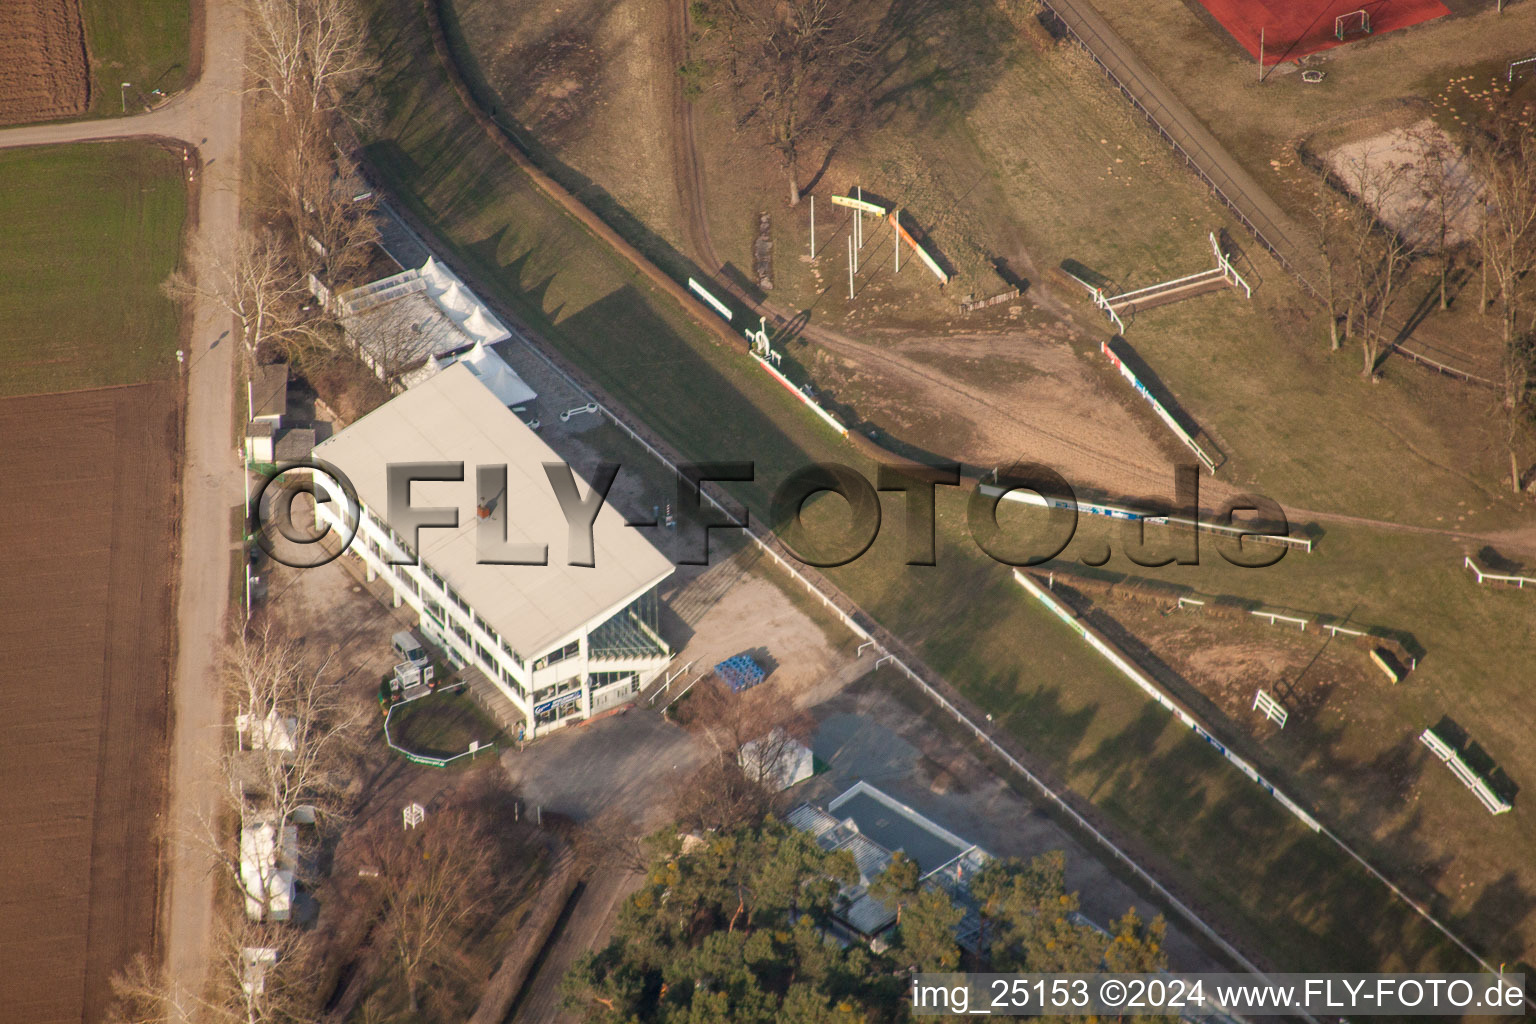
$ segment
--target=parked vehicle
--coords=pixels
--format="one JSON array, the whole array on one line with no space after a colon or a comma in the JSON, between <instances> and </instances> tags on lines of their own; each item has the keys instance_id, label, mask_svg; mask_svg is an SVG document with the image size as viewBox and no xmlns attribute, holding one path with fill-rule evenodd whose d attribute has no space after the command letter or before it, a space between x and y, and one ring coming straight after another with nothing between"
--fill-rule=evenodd
<instances>
[{"instance_id":1,"label":"parked vehicle","mask_svg":"<svg viewBox=\"0 0 1536 1024\"><path fill-rule=\"evenodd\" d=\"M396 656L414 666L425 667L430 664L430 660L421 642L409 631L400 631L395 633L392 639L392 646Z\"/></svg>"}]
</instances>

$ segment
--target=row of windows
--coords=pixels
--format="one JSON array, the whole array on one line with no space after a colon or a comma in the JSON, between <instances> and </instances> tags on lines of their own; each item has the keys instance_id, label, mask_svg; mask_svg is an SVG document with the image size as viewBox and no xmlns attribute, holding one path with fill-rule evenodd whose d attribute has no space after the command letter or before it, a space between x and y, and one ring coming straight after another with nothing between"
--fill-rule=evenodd
<instances>
[{"instance_id":1,"label":"row of windows","mask_svg":"<svg viewBox=\"0 0 1536 1024\"><path fill-rule=\"evenodd\" d=\"M441 630L448 629L477 659L481 668L501 680L524 699L528 699L527 688L509 670L495 661L490 652L454 617L448 615L443 605L427 594L422 593L415 576L406 564L389 565L391 573L404 587L421 600L424 612L432 618ZM521 666L523 661L510 647L479 615L468 608L461 598L426 564L418 561L415 566L450 597L472 620L474 624L500 645L502 649ZM389 564L388 556L375 539L366 537L367 548L382 562ZM389 532L370 512L368 518L380 532Z\"/></svg>"},{"instance_id":2,"label":"row of windows","mask_svg":"<svg viewBox=\"0 0 1536 1024\"><path fill-rule=\"evenodd\" d=\"M490 625L471 608L462 596L423 560L412 556L412 561L433 585L440 591L493 643L498 645L519 667L523 667L525 661ZM402 552L409 554L410 550L397 535L370 510L365 510L368 520L382 533L388 536ZM386 554L370 539L369 546L381 560L388 561ZM410 579L397 568L397 577ZM446 621L440 611L437 616L440 622ZM421 595L413 582L413 592Z\"/></svg>"},{"instance_id":3,"label":"row of windows","mask_svg":"<svg viewBox=\"0 0 1536 1024\"><path fill-rule=\"evenodd\" d=\"M590 673L587 676L590 688L594 692L606 686L624 679L638 680L634 671L606 671Z\"/></svg>"},{"instance_id":4,"label":"row of windows","mask_svg":"<svg viewBox=\"0 0 1536 1024\"><path fill-rule=\"evenodd\" d=\"M558 650L554 651L534 662L534 669L539 670L578 655L580 648L580 640L569 643Z\"/></svg>"},{"instance_id":5,"label":"row of windows","mask_svg":"<svg viewBox=\"0 0 1536 1024\"><path fill-rule=\"evenodd\" d=\"M582 683L582 676L578 674L556 683L541 688L534 692L533 701L536 705L549 699L579 688Z\"/></svg>"},{"instance_id":6,"label":"row of windows","mask_svg":"<svg viewBox=\"0 0 1536 1024\"><path fill-rule=\"evenodd\" d=\"M481 668L497 676L524 699L530 699L526 687L506 668L497 664L491 654L456 616L449 615L443 604L421 590L414 575L403 565L394 565L393 575L422 601L423 609L442 629L450 631L477 660ZM522 657L426 562L412 556L414 566L480 631L520 667L524 665ZM580 655L580 643L577 639L535 661L533 668L539 670ZM534 692L532 700L537 703L568 692L581 685L581 675L576 675ZM410 554L410 549L391 529L369 510L365 510L368 521L382 534L387 535L402 553ZM592 676L594 686L606 685L629 673L597 673ZM389 563L389 556L375 540L368 538L368 547L381 561Z\"/></svg>"}]
</instances>

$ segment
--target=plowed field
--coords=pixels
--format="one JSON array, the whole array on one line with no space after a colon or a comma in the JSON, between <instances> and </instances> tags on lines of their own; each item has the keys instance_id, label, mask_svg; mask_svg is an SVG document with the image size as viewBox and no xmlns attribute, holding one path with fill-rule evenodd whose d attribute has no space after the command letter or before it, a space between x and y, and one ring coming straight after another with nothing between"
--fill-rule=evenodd
<instances>
[{"instance_id":1,"label":"plowed field","mask_svg":"<svg viewBox=\"0 0 1536 1024\"><path fill-rule=\"evenodd\" d=\"M0 5L0 124L14 124L65 118L85 112L90 98L87 55L79 0L5 0Z\"/></svg>"},{"instance_id":2,"label":"plowed field","mask_svg":"<svg viewBox=\"0 0 1536 1024\"><path fill-rule=\"evenodd\" d=\"M0 629L0 819L5 829L0 862L0 1020L35 1023L102 1021L110 996L109 977L135 953L152 950L159 889L159 833L164 797L178 450L175 383L159 383L0 400Z\"/></svg>"}]
</instances>

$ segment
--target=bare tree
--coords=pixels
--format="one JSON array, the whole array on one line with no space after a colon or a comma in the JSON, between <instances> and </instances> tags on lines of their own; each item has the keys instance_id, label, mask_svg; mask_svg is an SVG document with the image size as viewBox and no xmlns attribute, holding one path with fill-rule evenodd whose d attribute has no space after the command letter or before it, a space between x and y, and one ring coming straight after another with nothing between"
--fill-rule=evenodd
<instances>
[{"instance_id":1,"label":"bare tree","mask_svg":"<svg viewBox=\"0 0 1536 1024\"><path fill-rule=\"evenodd\" d=\"M715 829L731 829L760 822L771 807L772 795L765 787L749 778L735 759L723 755L710 759L696 771L674 782L671 798L675 818L680 828L704 831Z\"/></svg>"},{"instance_id":2,"label":"bare tree","mask_svg":"<svg viewBox=\"0 0 1536 1024\"><path fill-rule=\"evenodd\" d=\"M1348 284L1356 240L1361 229L1359 211L1353 209L1329 188L1324 185L1314 206L1313 241L1323 269L1323 296L1327 311L1331 352L1339 350L1343 339L1341 328L1347 306Z\"/></svg>"},{"instance_id":3,"label":"bare tree","mask_svg":"<svg viewBox=\"0 0 1536 1024\"><path fill-rule=\"evenodd\" d=\"M368 321L365 328L356 332L353 340L359 347L360 355L391 391L399 390L400 381L409 373L424 364L431 356L433 345L430 332L447 329L431 318L423 322L400 316L382 315Z\"/></svg>"},{"instance_id":4,"label":"bare tree","mask_svg":"<svg viewBox=\"0 0 1536 1024\"><path fill-rule=\"evenodd\" d=\"M1442 311L1449 307L1448 281L1456 259L1456 250L1460 241L1456 228L1457 221L1470 196L1471 190L1464 170L1465 158L1438 126L1431 126L1414 132L1410 136L1418 155L1413 183L1424 203L1421 229L1439 262L1438 282L1439 306Z\"/></svg>"},{"instance_id":5,"label":"bare tree","mask_svg":"<svg viewBox=\"0 0 1536 1024\"><path fill-rule=\"evenodd\" d=\"M1351 335L1361 341L1364 378L1373 377L1387 333L1386 317L1411 264L1413 249L1405 234L1387 223L1383 213L1399 201L1408 184L1409 166L1377 160L1367 153L1349 158L1337 172L1337 180L1348 197L1334 197L1323 191L1317 217L1314 237L1325 267L1324 288L1330 316L1330 340L1334 351Z\"/></svg>"},{"instance_id":6,"label":"bare tree","mask_svg":"<svg viewBox=\"0 0 1536 1024\"><path fill-rule=\"evenodd\" d=\"M400 971L412 1014L419 1012L421 990L430 969L456 970L455 958L450 955L465 934L493 911L500 883L497 867L497 845L480 816L465 809L452 809L428 817L424 823L407 831L388 826L374 829L371 847L380 872L383 935Z\"/></svg>"},{"instance_id":7,"label":"bare tree","mask_svg":"<svg viewBox=\"0 0 1536 1024\"><path fill-rule=\"evenodd\" d=\"M770 5L752 0L711 0L706 6L709 18L722 29L730 78L742 110L741 123L756 125L779 156L788 181L790 206L797 205L800 197L799 162L807 146L830 143L838 133L850 129L868 111L882 5L846 0L788 0Z\"/></svg>"},{"instance_id":8,"label":"bare tree","mask_svg":"<svg viewBox=\"0 0 1536 1024\"><path fill-rule=\"evenodd\" d=\"M292 244L290 257L299 278L312 274L333 289L355 283L354 277L366 264L378 235L373 215L377 207L370 191L361 188L357 165L352 159L339 152L318 116L302 112L270 125L270 131L252 154L258 202L268 218L286 225Z\"/></svg>"},{"instance_id":9,"label":"bare tree","mask_svg":"<svg viewBox=\"0 0 1536 1024\"><path fill-rule=\"evenodd\" d=\"M304 111L312 113L333 110L345 88L372 69L365 24L353 0L243 0L250 29L247 69L263 88L280 102L285 119Z\"/></svg>"},{"instance_id":10,"label":"bare tree","mask_svg":"<svg viewBox=\"0 0 1536 1024\"><path fill-rule=\"evenodd\" d=\"M333 287L354 283L367 264L380 237L374 217L378 205L371 190L360 191L355 187L361 180L356 164L349 157L337 155L331 172L321 187L315 189L306 209L308 215L304 226L306 243L320 257L319 276Z\"/></svg>"},{"instance_id":11,"label":"bare tree","mask_svg":"<svg viewBox=\"0 0 1536 1024\"><path fill-rule=\"evenodd\" d=\"M269 232L240 230L232 245L223 245L200 238L191 247L191 268L174 271L161 286L166 295L179 301L208 297L218 302L240 321L246 354L253 355L266 343L276 344L287 351L313 338L313 316L302 308L307 294L282 246Z\"/></svg>"},{"instance_id":12,"label":"bare tree","mask_svg":"<svg viewBox=\"0 0 1536 1024\"><path fill-rule=\"evenodd\" d=\"M111 979L114 998L106 1019L109 1024L305 1024L315 1019L318 1009L308 934L294 928L262 926L235 917L217 924L207 953L211 969L207 983L201 990L191 991L141 954Z\"/></svg>"},{"instance_id":13,"label":"bare tree","mask_svg":"<svg viewBox=\"0 0 1536 1024\"><path fill-rule=\"evenodd\" d=\"M1523 477L1519 452L1521 439L1527 434L1533 421L1536 421L1536 331L1517 332L1513 340L1504 346L1502 362L1503 380L1502 408L1505 430L1505 443L1509 458L1511 488L1516 493L1520 493Z\"/></svg>"},{"instance_id":14,"label":"bare tree","mask_svg":"<svg viewBox=\"0 0 1536 1024\"><path fill-rule=\"evenodd\" d=\"M617 868L640 874L649 866L650 856L638 825L620 806L609 806L581 826L575 837L574 850L583 865L610 871Z\"/></svg>"},{"instance_id":15,"label":"bare tree","mask_svg":"<svg viewBox=\"0 0 1536 1024\"><path fill-rule=\"evenodd\" d=\"M227 657L227 685L230 698L245 722L244 734L224 753L222 778L243 782L243 799L255 793L274 816L290 821L299 806L314 807L318 815L340 819L344 816L343 797L350 778L357 729L367 717L366 703L348 698L333 672L331 656L310 664L297 644L279 637L267 627L237 639Z\"/></svg>"},{"instance_id":16,"label":"bare tree","mask_svg":"<svg viewBox=\"0 0 1536 1024\"><path fill-rule=\"evenodd\" d=\"M282 872L300 873L298 822L313 823L317 830L334 826L345 818L344 796L351 769L353 735L368 713L364 703L346 700L338 682L331 677L330 658L308 665L298 645L274 636L269 629L239 638L227 654L225 678L229 701L237 714L235 735L214 766L225 800L224 815L199 822L189 841L199 843L213 855L240 892L243 904L264 920L289 896ZM232 824L238 840L232 845L226 837Z\"/></svg>"},{"instance_id":17,"label":"bare tree","mask_svg":"<svg viewBox=\"0 0 1536 1024\"><path fill-rule=\"evenodd\" d=\"M774 770L793 747L810 735L814 724L810 716L795 707L792 699L775 686L763 685L735 694L716 679L708 679L696 685L688 703L687 727L703 734L719 755L740 761L742 752L749 744L763 751L749 771Z\"/></svg>"},{"instance_id":18,"label":"bare tree","mask_svg":"<svg viewBox=\"0 0 1536 1024\"><path fill-rule=\"evenodd\" d=\"M1488 130L1475 140L1471 153L1472 164L1483 187L1478 245L1484 279L1483 311L1488 307L1487 281L1491 277L1498 298L1502 342L1503 400L1512 489L1518 492L1522 481L1517 443L1531 418L1531 389L1536 357L1536 316L1525 319L1536 295L1536 141L1527 116L1505 111L1496 114Z\"/></svg>"},{"instance_id":19,"label":"bare tree","mask_svg":"<svg viewBox=\"0 0 1536 1024\"><path fill-rule=\"evenodd\" d=\"M691 689L683 724L704 738L714 753L697 771L675 782L672 800L676 818L684 826L697 829L728 828L759 821L768 810L781 786L781 774L797 745L808 737L814 725L810 715L796 708L792 699L775 686L766 684L734 694L717 679L706 679Z\"/></svg>"},{"instance_id":20,"label":"bare tree","mask_svg":"<svg viewBox=\"0 0 1536 1024\"><path fill-rule=\"evenodd\" d=\"M1502 337L1506 345L1512 343L1519 325L1521 311L1536 289L1536 207L1536 138L1529 125L1506 115L1497 119L1489 132L1478 137L1472 149L1472 161L1483 187L1482 218L1479 234L1479 254L1497 292L1502 315Z\"/></svg>"}]
</instances>

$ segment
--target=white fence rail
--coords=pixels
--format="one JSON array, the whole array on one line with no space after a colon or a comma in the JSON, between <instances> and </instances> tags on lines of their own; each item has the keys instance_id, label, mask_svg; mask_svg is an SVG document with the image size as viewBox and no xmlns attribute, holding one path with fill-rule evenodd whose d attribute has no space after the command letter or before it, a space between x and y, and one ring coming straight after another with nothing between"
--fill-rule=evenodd
<instances>
[{"instance_id":1,"label":"white fence rail","mask_svg":"<svg viewBox=\"0 0 1536 1024\"><path fill-rule=\"evenodd\" d=\"M1283 729L1288 719L1288 712L1282 705L1263 689L1259 689L1256 693L1253 708L1258 710L1270 720Z\"/></svg>"},{"instance_id":2,"label":"white fence rail","mask_svg":"<svg viewBox=\"0 0 1536 1024\"><path fill-rule=\"evenodd\" d=\"M1497 815L1512 810L1512 805L1494 792L1487 782L1465 763L1458 752L1430 729L1425 729L1420 736L1420 740L1436 757L1447 765L1455 776L1467 787L1492 814Z\"/></svg>"},{"instance_id":3,"label":"white fence rail","mask_svg":"<svg viewBox=\"0 0 1536 1024\"><path fill-rule=\"evenodd\" d=\"M1251 299L1252 290L1244 278L1239 274L1222 248L1214 232L1210 232L1209 238L1217 262L1218 268L1222 273L1225 280L1234 287L1240 288L1244 291L1245 297Z\"/></svg>"},{"instance_id":4,"label":"white fence rail","mask_svg":"<svg viewBox=\"0 0 1536 1024\"><path fill-rule=\"evenodd\" d=\"M1306 631L1307 619L1259 610L1252 610L1250 615L1268 620L1271 625L1281 621L1295 625L1302 631Z\"/></svg>"},{"instance_id":5,"label":"white fence rail","mask_svg":"<svg viewBox=\"0 0 1536 1024\"><path fill-rule=\"evenodd\" d=\"M1518 575L1488 573L1477 565L1470 556L1465 556L1464 565L1473 572L1479 585L1488 582L1500 583L1522 589L1527 585L1536 587L1536 578Z\"/></svg>"},{"instance_id":6,"label":"white fence rail","mask_svg":"<svg viewBox=\"0 0 1536 1024\"><path fill-rule=\"evenodd\" d=\"M1129 304L1134 304L1137 300L1161 293L1174 291L1182 287L1205 281L1213 281L1218 277L1227 280L1221 268L1216 267L1115 295L1106 297L1106 302L1115 307L1119 307Z\"/></svg>"}]
</instances>

